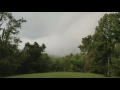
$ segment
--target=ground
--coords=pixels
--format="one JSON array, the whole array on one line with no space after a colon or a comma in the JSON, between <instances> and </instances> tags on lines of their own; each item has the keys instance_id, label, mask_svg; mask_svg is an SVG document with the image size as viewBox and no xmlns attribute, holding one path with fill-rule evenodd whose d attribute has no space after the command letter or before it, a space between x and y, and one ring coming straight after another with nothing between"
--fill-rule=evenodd
<instances>
[{"instance_id":1,"label":"ground","mask_svg":"<svg viewBox=\"0 0 120 90\"><path fill-rule=\"evenodd\" d=\"M17 75L6 77L9 78L105 78L105 76L103 75L97 74L87 73L73 72L51 72L47 73L41 73L27 74ZM113 76L113 78L114 78L114 77Z\"/></svg>"}]
</instances>

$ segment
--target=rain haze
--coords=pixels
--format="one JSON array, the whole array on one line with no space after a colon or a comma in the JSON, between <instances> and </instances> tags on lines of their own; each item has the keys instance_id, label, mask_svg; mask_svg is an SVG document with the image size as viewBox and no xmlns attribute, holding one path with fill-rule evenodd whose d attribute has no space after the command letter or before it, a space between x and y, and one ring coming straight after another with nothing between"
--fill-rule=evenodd
<instances>
[{"instance_id":1,"label":"rain haze","mask_svg":"<svg viewBox=\"0 0 120 90\"><path fill-rule=\"evenodd\" d=\"M21 38L22 42L19 47L22 50L26 42L30 42L32 45L34 42L38 42L40 46L41 45L44 43L46 46L45 52L49 54L49 55L58 56L60 57L63 56L67 55L71 53L76 54L76 53L80 53L80 51L78 47L81 43L82 38L86 37L86 36L94 33L95 29L95 28L98 24L98 22L103 15L109 12L12 12L14 17L18 19L22 17L26 20L28 21L22 25L22 29L20 31L19 37Z\"/></svg>"}]
</instances>

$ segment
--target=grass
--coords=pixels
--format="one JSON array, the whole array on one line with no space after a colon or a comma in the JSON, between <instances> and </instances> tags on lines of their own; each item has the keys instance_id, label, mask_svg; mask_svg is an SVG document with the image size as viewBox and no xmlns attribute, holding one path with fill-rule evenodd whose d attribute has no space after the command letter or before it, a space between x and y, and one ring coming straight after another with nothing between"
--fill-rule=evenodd
<instances>
[{"instance_id":1,"label":"grass","mask_svg":"<svg viewBox=\"0 0 120 90\"><path fill-rule=\"evenodd\" d=\"M98 74L86 73L72 72L51 72L47 73L41 73L27 74L17 75L6 77L7 78L105 78L105 76L103 75Z\"/></svg>"}]
</instances>

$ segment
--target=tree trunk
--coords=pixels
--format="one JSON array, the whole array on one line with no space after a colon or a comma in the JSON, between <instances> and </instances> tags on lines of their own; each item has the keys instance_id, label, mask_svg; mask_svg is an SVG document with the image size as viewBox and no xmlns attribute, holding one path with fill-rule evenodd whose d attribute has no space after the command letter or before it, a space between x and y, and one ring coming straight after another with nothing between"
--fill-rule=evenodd
<instances>
[{"instance_id":1,"label":"tree trunk","mask_svg":"<svg viewBox=\"0 0 120 90\"><path fill-rule=\"evenodd\" d=\"M111 58L111 54L108 59L108 70L107 75L109 78L110 74L110 70Z\"/></svg>"},{"instance_id":2,"label":"tree trunk","mask_svg":"<svg viewBox=\"0 0 120 90\"><path fill-rule=\"evenodd\" d=\"M108 69L107 76L110 76L109 67L109 57L108 59Z\"/></svg>"}]
</instances>

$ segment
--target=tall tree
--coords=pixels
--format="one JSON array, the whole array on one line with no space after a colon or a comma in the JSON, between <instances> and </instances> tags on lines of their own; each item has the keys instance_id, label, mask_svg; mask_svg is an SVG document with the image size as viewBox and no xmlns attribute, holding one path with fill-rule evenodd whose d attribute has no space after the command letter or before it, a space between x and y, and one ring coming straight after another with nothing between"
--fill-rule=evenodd
<instances>
[{"instance_id":1,"label":"tall tree","mask_svg":"<svg viewBox=\"0 0 120 90\"><path fill-rule=\"evenodd\" d=\"M92 53L93 54L89 56L92 56L93 55L92 59L93 57L94 59L94 64L96 61L96 63L100 62L104 63L104 65L108 64L107 74L108 76L110 75L110 71L109 68L111 60L111 56L117 43L120 43L120 13L118 12L119 13L114 13L106 14L99 20L98 25L96 28L94 35L91 37L93 37L91 41L90 40L86 40L86 43L84 43L85 40L82 41L83 44L84 45L79 47L81 50L85 48L87 52L91 53L90 52ZM89 50L91 51L89 52Z\"/></svg>"},{"instance_id":2,"label":"tall tree","mask_svg":"<svg viewBox=\"0 0 120 90\"><path fill-rule=\"evenodd\" d=\"M106 42L105 41L105 45L107 45L106 50L108 57L107 56L108 64L108 77L110 73L109 68L109 67L111 60L111 56L114 50L116 44L120 42L120 13L112 13L110 14L106 14L102 17L104 18L101 18L99 22L99 26L96 27L96 33L101 33L103 36Z\"/></svg>"},{"instance_id":3,"label":"tall tree","mask_svg":"<svg viewBox=\"0 0 120 90\"><path fill-rule=\"evenodd\" d=\"M4 12L0 12L0 75L4 75L11 74L15 71L18 65L17 66L18 62L17 64L18 61L17 61L19 54L18 45L21 41L18 36L19 32L19 31L17 30L21 28L21 24L27 21L22 18L17 20L12 16L12 13Z\"/></svg>"}]
</instances>

